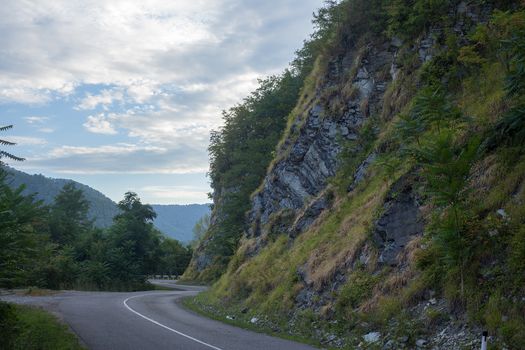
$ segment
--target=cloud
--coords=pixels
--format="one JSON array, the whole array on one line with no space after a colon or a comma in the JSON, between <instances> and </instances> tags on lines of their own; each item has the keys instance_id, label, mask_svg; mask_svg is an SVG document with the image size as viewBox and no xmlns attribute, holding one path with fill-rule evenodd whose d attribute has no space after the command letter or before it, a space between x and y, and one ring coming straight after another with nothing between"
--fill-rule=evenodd
<instances>
[{"instance_id":1,"label":"cloud","mask_svg":"<svg viewBox=\"0 0 525 350\"><path fill-rule=\"evenodd\" d=\"M55 131L55 129L50 127L44 126L50 118L49 117L41 116L29 116L23 118L26 122L26 123L32 127L36 128L37 131L44 133L51 133Z\"/></svg>"},{"instance_id":2,"label":"cloud","mask_svg":"<svg viewBox=\"0 0 525 350\"><path fill-rule=\"evenodd\" d=\"M310 15L324 0L179 0L175 1L155 0L28 1L4 0L0 10L0 103L52 106L55 125L45 125L44 120L25 120L39 132L55 132L52 145L47 145L46 153L36 152L20 168L52 171L56 173L109 174L172 174L206 172L208 168L207 150L210 129L217 129L222 124L221 111L237 103L257 86L257 79L283 70L311 29ZM79 124L88 135L76 135ZM102 139L109 144L93 146ZM194 191L180 187L178 191ZM127 144L114 144L125 140ZM165 188L160 193L170 192Z\"/></svg>"},{"instance_id":3,"label":"cloud","mask_svg":"<svg viewBox=\"0 0 525 350\"><path fill-rule=\"evenodd\" d=\"M139 151L162 153L166 151L166 149L155 147L150 146L142 147L132 144L127 144L123 143L121 144L100 146L98 147L89 147L67 146L63 146L54 149L50 152L50 156L55 158L59 158L67 156L80 156L98 154L105 154L109 155L116 156L135 153Z\"/></svg>"},{"instance_id":4,"label":"cloud","mask_svg":"<svg viewBox=\"0 0 525 350\"><path fill-rule=\"evenodd\" d=\"M85 2L58 0L51 2L26 2L15 0L5 0L0 9L0 32L0 100L25 103L40 103L69 95L83 84L104 84L122 87L139 102L145 102L162 86L187 79L215 81L247 72L254 72L261 75L281 69L292 57L293 51L299 47L310 27L309 22L312 10L321 5L322 0L254 1L228 0L209 1L119 0L112 1L96 0ZM107 100L103 93L98 101L93 95L80 105L87 108Z\"/></svg>"},{"instance_id":5,"label":"cloud","mask_svg":"<svg viewBox=\"0 0 525 350\"><path fill-rule=\"evenodd\" d=\"M80 110L91 110L96 109L98 105L102 105L107 111L108 106L116 102L123 101L124 95L122 91L118 89L116 90L103 89L99 95L92 95L91 93L87 93L78 106L74 107L77 109Z\"/></svg>"},{"instance_id":6,"label":"cloud","mask_svg":"<svg viewBox=\"0 0 525 350\"><path fill-rule=\"evenodd\" d=\"M117 132L108 118L105 114L101 113L101 114L89 116L87 117L87 121L82 125L90 132L100 134L112 135L117 134Z\"/></svg>"},{"instance_id":7,"label":"cloud","mask_svg":"<svg viewBox=\"0 0 525 350\"><path fill-rule=\"evenodd\" d=\"M200 173L206 172L208 167L207 160L198 149L187 147L179 147L165 148L154 146L122 143L113 145L106 145L95 147L65 146L53 148L43 156L37 157L29 157L23 164L19 165L20 169L32 170L45 169L52 172L68 174L177 174Z\"/></svg>"},{"instance_id":8,"label":"cloud","mask_svg":"<svg viewBox=\"0 0 525 350\"><path fill-rule=\"evenodd\" d=\"M179 202L204 204L210 202L206 193L209 189L205 187L187 186L146 186L139 189L140 192L149 198L155 198L156 203L171 202L175 199Z\"/></svg>"},{"instance_id":9,"label":"cloud","mask_svg":"<svg viewBox=\"0 0 525 350\"><path fill-rule=\"evenodd\" d=\"M42 124L48 120L49 119L48 117L40 116L29 116L24 118L28 124L32 125L35 124Z\"/></svg>"},{"instance_id":10,"label":"cloud","mask_svg":"<svg viewBox=\"0 0 525 350\"><path fill-rule=\"evenodd\" d=\"M38 146L45 145L48 143L46 139L41 138L25 136L9 136L9 141L16 143L17 145L26 146Z\"/></svg>"},{"instance_id":11,"label":"cloud","mask_svg":"<svg viewBox=\"0 0 525 350\"><path fill-rule=\"evenodd\" d=\"M55 129L46 127L42 128L39 128L38 131L44 133L52 133L56 130Z\"/></svg>"}]
</instances>

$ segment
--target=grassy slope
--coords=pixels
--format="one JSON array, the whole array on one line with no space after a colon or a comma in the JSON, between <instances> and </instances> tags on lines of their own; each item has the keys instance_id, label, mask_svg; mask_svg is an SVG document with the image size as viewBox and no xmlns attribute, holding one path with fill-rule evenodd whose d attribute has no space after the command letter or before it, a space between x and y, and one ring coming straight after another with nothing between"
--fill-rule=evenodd
<instances>
[{"instance_id":1,"label":"grassy slope","mask_svg":"<svg viewBox=\"0 0 525 350\"><path fill-rule=\"evenodd\" d=\"M391 184L411 167L409 163L391 174L384 164L397 159L396 150L385 150L380 156L385 162L374 165L366 181L349 195L339 195L334 209L324 215L312 229L293 240L285 236L279 236L254 257L245 257L244 252L253 242L245 240L229 266L228 270L209 292L200 294L193 302L193 306L201 306L220 317L233 314L240 323L248 324L252 316L265 320L261 328L316 339L323 338L323 334L336 334L356 344L362 334L371 330L389 328L392 320L397 319L392 333L407 332L412 342L419 335L432 330L433 322L442 316L429 310L422 320L414 320L405 310L420 301L424 292L431 289L447 299L452 313L466 314L470 321L487 327L491 333L499 335L514 349L523 344L525 331L524 299L516 298L523 293L523 280L520 276L525 270L523 265L525 232L523 220L525 216L525 153L522 146L503 146L480 157L472 166L465 192L469 218L465 229L470 236L473 251L465 284L465 295L459 295L458 270L444 270L444 265L436 256L433 239L430 233L413 241L406 253L409 264L408 271L376 270L373 260L361 269L347 274L347 283L336 292L320 313L295 309L295 298L304 286L298 278L298 271L306 271L314 290L321 290L348 258L355 261L355 255L368 241L371 227L381 210L384 198ZM454 103L472 122L453 129L454 138L459 144L475 136L489 133L494 124L510 106L504 93L505 61L488 52L480 64L463 79L454 91ZM393 127L398 118L379 120L380 135L375 146L396 143ZM425 209L427 219L431 221L440 212L428 202ZM432 127L421 139L431 139L442 131ZM322 333L312 333L312 323ZM505 218L495 212L504 209ZM421 74L430 64L413 74ZM519 15L510 21L520 23ZM445 277L437 278L435 273L444 273ZM399 90L413 87L398 86ZM402 104L394 109L403 110Z\"/></svg>"},{"instance_id":2,"label":"grassy slope","mask_svg":"<svg viewBox=\"0 0 525 350\"><path fill-rule=\"evenodd\" d=\"M2 329L12 334L16 334L12 348L16 350L38 350L78 350L85 349L79 343L75 335L71 333L67 326L61 323L52 315L40 309L27 306L17 305L13 306L16 317L14 327L8 330Z\"/></svg>"}]
</instances>

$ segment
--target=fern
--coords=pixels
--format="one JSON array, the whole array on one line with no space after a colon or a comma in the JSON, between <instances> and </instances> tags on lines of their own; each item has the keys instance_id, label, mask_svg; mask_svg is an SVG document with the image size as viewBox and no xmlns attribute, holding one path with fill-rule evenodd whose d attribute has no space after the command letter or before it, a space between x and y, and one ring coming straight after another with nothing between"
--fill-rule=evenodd
<instances>
[{"instance_id":1,"label":"fern","mask_svg":"<svg viewBox=\"0 0 525 350\"><path fill-rule=\"evenodd\" d=\"M525 31L521 31L514 35L512 39L504 42L507 51L511 54L510 69L506 78L505 91L510 104L515 106L508 111L501 119L496 122L493 130L484 142L483 149L487 151L494 149L501 145L522 145L525 141Z\"/></svg>"},{"instance_id":2,"label":"fern","mask_svg":"<svg viewBox=\"0 0 525 350\"><path fill-rule=\"evenodd\" d=\"M518 31L510 40L504 42L508 52L510 53L512 57L510 61L510 70L506 78L505 90L509 97L523 97L525 94L525 31Z\"/></svg>"},{"instance_id":3,"label":"fern","mask_svg":"<svg viewBox=\"0 0 525 350\"><path fill-rule=\"evenodd\" d=\"M453 133L446 131L434 140L424 146L417 152L416 157L418 163L422 166L424 178L427 182L427 189L428 193L432 198L436 205L444 207L458 203L462 200L462 193L467 181L471 166L478 153L479 141L475 139L459 152L454 149L453 142Z\"/></svg>"},{"instance_id":4,"label":"fern","mask_svg":"<svg viewBox=\"0 0 525 350\"><path fill-rule=\"evenodd\" d=\"M419 119L421 122L431 126L437 126L439 132L444 123L454 119L458 119L462 116L459 111L449 100L441 87L429 86L422 90L416 97L412 111L414 115L413 119Z\"/></svg>"}]
</instances>

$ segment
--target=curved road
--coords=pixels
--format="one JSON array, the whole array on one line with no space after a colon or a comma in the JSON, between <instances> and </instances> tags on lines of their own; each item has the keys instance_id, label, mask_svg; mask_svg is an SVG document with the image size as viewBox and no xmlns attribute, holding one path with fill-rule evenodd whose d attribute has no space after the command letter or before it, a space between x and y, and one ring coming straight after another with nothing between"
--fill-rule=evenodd
<instances>
[{"instance_id":1,"label":"curved road","mask_svg":"<svg viewBox=\"0 0 525 350\"><path fill-rule=\"evenodd\" d=\"M312 350L313 347L245 330L202 317L181 307L178 302L182 297L196 294L204 288L200 287L176 285L172 283L162 283L177 290L170 291L158 291L126 293L64 291L51 296L33 297L12 295L2 296L2 300L21 304L38 305L54 313L69 325L87 347L93 350L129 350L133 349L150 350L175 349L180 350L261 350L265 349Z\"/></svg>"}]
</instances>

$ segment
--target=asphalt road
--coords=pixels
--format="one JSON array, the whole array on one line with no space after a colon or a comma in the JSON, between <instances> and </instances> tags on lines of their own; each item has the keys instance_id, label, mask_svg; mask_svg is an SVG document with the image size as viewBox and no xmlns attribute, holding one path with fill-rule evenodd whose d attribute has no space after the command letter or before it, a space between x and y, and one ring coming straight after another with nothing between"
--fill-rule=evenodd
<instances>
[{"instance_id":1,"label":"asphalt road","mask_svg":"<svg viewBox=\"0 0 525 350\"><path fill-rule=\"evenodd\" d=\"M51 296L33 297L14 295L4 295L0 299L11 302L40 306L52 312L67 323L89 349L98 350L147 350L151 349L204 350L261 350L265 349L301 350L314 349L313 347L245 330L203 317L181 307L179 302L182 297L196 294L204 288L200 287L176 285L165 283L169 286L174 286L178 290L125 293L64 291Z\"/></svg>"}]
</instances>

